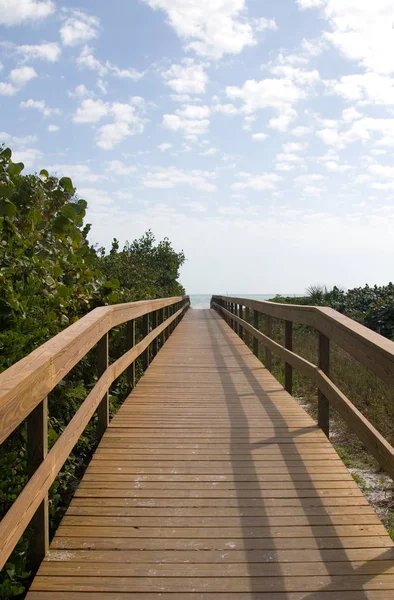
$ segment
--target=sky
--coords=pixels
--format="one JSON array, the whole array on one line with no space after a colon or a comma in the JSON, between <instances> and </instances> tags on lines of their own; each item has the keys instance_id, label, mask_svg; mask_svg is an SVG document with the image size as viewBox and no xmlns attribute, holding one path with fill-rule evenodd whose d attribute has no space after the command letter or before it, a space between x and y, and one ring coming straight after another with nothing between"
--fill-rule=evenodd
<instances>
[{"instance_id":1,"label":"sky","mask_svg":"<svg viewBox=\"0 0 394 600\"><path fill-rule=\"evenodd\" d=\"M176 250L184 250L187 260L180 277L188 293L301 293L309 285L327 284L348 288L366 284L384 284L392 280L394 249L394 0L135 0L75 0L0 0L0 141L13 149L13 160L24 162L27 173L45 168L57 175L71 177L80 197L87 200L92 243L109 247L114 236L123 244L151 229L158 240L168 236Z\"/></svg>"}]
</instances>

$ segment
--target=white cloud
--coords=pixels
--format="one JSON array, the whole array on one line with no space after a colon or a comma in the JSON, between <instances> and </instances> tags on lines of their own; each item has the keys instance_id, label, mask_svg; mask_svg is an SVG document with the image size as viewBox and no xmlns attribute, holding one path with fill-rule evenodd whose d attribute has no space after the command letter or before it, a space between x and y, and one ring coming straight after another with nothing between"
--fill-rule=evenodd
<instances>
[{"instance_id":1,"label":"white cloud","mask_svg":"<svg viewBox=\"0 0 394 600\"><path fill-rule=\"evenodd\" d=\"M140 72L133 68L122 69L113 64L109 61L102 63L94 57L91 47L84 46L77 60L77 64L82 67L84 67L97 72L102 77L106 75L111 75L123 79L129 79L133 81L137 81L143 77L144 73Z\"/></svg>"},{"instance_id":2,"label":"white cloud","mask_svg":"<svg viewBox=\"0 0 394 600\"><path fill-rule=\"evenodd\" d=\"M394 5L392 0L376 0L372 2L367 0L325 0L321 2L310 0L298 0L298 4L303 7L320 6L324 7L323 13L331 28L330 32L325 32L325 38L331 42L346 58L357 63L370 72L389 74L394 72L394 65L392 59L394 52L394 38L393 34L394 20Z\"/></svg>"},{"instance_id":3,"label":"white cloud","mask_svg":"<svg viewBox=\"0 0 394 600\"><path fill-rule=\"evenodd\" d=\"M79 197L86 199L88 203L88 207L91 209L103 207L113 205L114 201L109 192L106 191L101 188L87 187L89 188L82 188L76 189Z\"/></svg>"},{"instance_id":4,"label":"white cloud","mask_svg":"<svg viewBox=\"0 0 394 600\"><path fill-rule=\"evenodd\" d=\"M198 213L204 213L208 211L208 207L204 204L198 201L192 201L183 203L182 202L182 206L189 208L191 212Z\"/></svg>"},{"instance_id":5,"label":"white cloud","mask_svg":"<svg viewBox=\"0 0 394 600\"><path fill-rule=\"evenodd\" d=\"M18 146L24 146L32 144L37 141L37 136L30 135L22 137L15 136L4 131L0 133L0 143L2 142L13 145Z\"/></svg>"},{"instance_id":6,"label":"white cloud","mask_svg":"<svg viewBox=\"0 0 394 600\"><path fill-rule=\"evenodd\" d=\"M323 6L326 1L327 0L296 0L298 6L302 9L317 8Z\"/></svg>"},{"instance_id":7,"label":"white cloud","mask_svg":"<svg viewBox=\"0 0 394 600\"><path fill-rule=\"evenodd\" d=\"M59 177L68 176L72 178L74 184L78 185L81 183L92 183L103 180L107 179L106 175L93 173L88 165L80 164L55 164L47 167L48 172L55 175Z\"/></svg>"},{"instance_id":8,"label":"white cloud","mask_svg":"<svg viewBox=\"0 0 394 600\"><path fill-rule=\"evenodd\" d=\"M340 164L333 161L326 161L325 166L328 170L332 172L343 173L353 169L353 167L349 165L345 164Z\"/></svg>"},{"instance_id":9,"label":"white cloud","mask_svg":"<svg viewBox=\"0 0 394 600\"><path fill-rule=\"evenodd\" d=\"M235 183L230 186L234 189L252 189L260 191L261 190L273 190L276 188L276 184L282 180L282 177L274 173L265 173L261 175L258 175L245 172L240 172L239 176L241 180Z\"/></svg>"},{"instance_id":10,"label":"white cloud","mask_svg":"<svg viewBox=\"0 0 394 600\"><path fill-rule=\"evenodd\" d=\"M44 60L48 62L55 62L59 60L61 53L61 47L55 42L43 42L40 44L30 45L26 44L18 46L13 44L6 44L6 47L8 47L14 52L21 55L23 61L40 60Z\"/></svg>"},{"instance_id":11,"label":"white cloud","mask_svg":"<svg viewBox=\"0 0 394 600\"><path fill-rule=\"evenodd\" d=\"M16 87L9 83L5 82L0 82L0 96L11 96L15 95L18 91Z\"/></svg>"},{"instance_id":12,"label":"white cloud","mask_svg":"<svg viewBox=\"0 0 394 600\"><path fill-rule=\"evenodd\" d=\"M89 41L98 37L99 18L88 15L80 11L72 11L72 16L68 17L60 29L60 35L63 45L68 46L76 46Z\"/></svg>"},{"instance_id":13,"label":"white cloud","mask_svg":"<svg viewBox=\"0 0 394 600\"><path fill-rule=\"evenodd\" d=\"M174 64L167 70L160 73L166 82L166 84L179 94L204 94L208 80L208 77L202 65L196 64L192 59L185 59L182 65L178 64Z\"/></svg>"},{"instance_id":14,"label":"white cloud","mask_svg":"<svg viewBox=\"0 0 394 600\"><path fill-rule=\"evenodd\" d=\"M100 100L85 99L77 109L77 110L73 117L73 121L77 123L94 123L100 121L104 117L108 115L109 111L110 105Z\"/></svg>"},{"instance_id":15,"label":"white cloud","mask_svg":"<svg viewBox=\"0 0 394 600\"><path fill-rule=\"evenodd\" d=\"M55 3L51 0L0 0L0 24L10 26L19 25L27 21L38 21L47 17L55 11Z\"/></svg>"},{"instance_id":16,"label":"white cloud","mask_svg":"<svg viewBox=\"0 0 394 600\"><path fill-rule=\"evenodd\" d=\"M26 101L22 101L19 106L23 109L33 109L37 110L42 113L44 117L50 117L52 116L61 115L62 113L61 109L57 108L51 108L47 106L45 100L37 100L29 99Z\"/></svg>"},{"instance_id":17,"label":"white cloud","mask_svg":"<svg viewBox=\"0 0 394 600\"><path fill-rule=\"evenodd\" d=\"M175 167L162 168L160 167L150 172L142 180L143 185L148 188L166 189L170 189L179 185L183 186L187 185L202 192L212 192L216 190L216 186L209 181L211 179L215 177L215 173L206 171L194 170L181 170Z\"/></svg>"},{"instance_id":18,"label":"white cloud","mask_svg":"<svg viewBox=\"0 0 394 600\"><path fill-rule=\"evenodd\" d=\"M295 128L290 132L293 136L298 137L303 137L313 132L312 128L303 126L299 126Z\"/></svg>"},{"instance_id":19,"label":"white cloud","mask_svg":"<svg viewBox=\"0 0 394 600\"><path fill-rule=\"evenodd\" d=\"M218 153L218 148L212 147L200 153L200 156L212 156Z\"/></svg>"},{"instance_id":20,"label":"white cloud","mask_svg":"<svg viewBox=\"0 0 394 600\"><path fill-rule=\"evenodd\" d=\"M84 84L78 84L73 91L69 91L68 94L71 97L82 97L90 95L88 90Z\"/></svg>"},{"instance_id":21,"label":"white cloud","mask_svg":"<svg viewBox=\"0 0 394 600\"><path fill-rule=\"evenodd\" d=\"M42 160L43 155L41 151L37 149L33 148L24 148L20 150L15 148L12 153L12 158L14 162L21 162L26 166L24 167L30 168L34 166L38 161Z\"/></svg>"},{"instance_id":22,"label":"white cloud","mask_svg":"<svg viewBox=\"0 0 394 600\"><path fill-rule=\"evenodd\" d=\"M145 126L146 120L140 116L135 106L119 103L112 103L109 113L114 119L113 123L106 124L100 127L97 139L97 145L101 148L107 150L111 149L128 137L142 133Z\"/></svg>"},{"instance_id":23,"label":"white cloud","mask_svg":"<svg viewBox=\"0 0 394 600\"><path fill-rule=\"evenodd\" d=\"M118 175L129 175L136 172L137 168L133 165L127 165L121 161L119 160L108 161L107 168L108 170Z\"/></svg>"},{"instance_id":24,"label":"white cloud","mask_svg":"<svg viewBox=\"0 0 394 600\"><path fill-rule=\"evenodd\" d=\"M362 118L363 115L353 107L351 107L344 110L343 109L342 115L342 119L345 123L349 123L354 121L360 118Z\"/></svg>"},{"instance_id":25,"label":"white cloud","mask_svg":"<svg viewBox=\"0 0 394 600\"><path fill-rule=\"evenodd\" d=\"M53 133L54 133L60 130L59 126L53 124L49 124L47 128L48 132Z\"/></svg>"},{"instance_id":26,"label":"white cloud","mask_svg":"<svg viewBox=\"0 0 394 600\"><path fill-rule=\"evenodd\" d=\"M268 138L268 134L267 134L263 132L258 132L260 133L256 133L252 134L252 139L256 141L263 141Z\"/></svg>"},{"instance_id":27,"label":"white cloud","mask_svg":"<svg viewBox=\"0 0 394 600\"><path fill-rule=\"evenodd\" d=\"M341 77L337 80L328 80L325 83L329 91L349 101L356 102L361 105L371 104L394 105L394 79L386 75L382 75L374 73L346 75Z\"/></svg>"},{"instance_id":28,"label":"white cloud","mask_svg":"<svg viewBox=\"0 0 394 600\"><path fill-rule=\"evenodd\" d=\"M31 80L37 77L37 73L32 67L26 66L22 66L11 70L9 77L13 84L18 87L21 87Z\"/></svg>"},{"instance_id":29,"label":"white cloud","mask_svg":"<svg viewBox=\"0 0 394 600\"><path fill-rule=\"evenodd\" d=\"M271 19L262 18L248 21L247 14L246 0L143 0L154 9L160 9L166 12L169 23L173 27L180 38L184 40L191 40L186 48L193 51L202 56L219 59L226 54L238 54L247 46L256 45L255 31L261 31L265 29L276 29L276 23Z\"/></svg>"},{"instance_id":30,"label":"white cloud","mask_svg":"<svg viewBox=\"0 0 394 600\"><path fill-rule=\"evenodd\" d=\"M305 144L297 142L289 142L282 145L284 152L288 153L301 152L305 150L306 146Z\"/></svg>"},{"instance_id":31,"label":"white cloud","mask_svg":"<svg viewBox=\"0 0 394 600\"><path fill-rule=\"evenodd\" d=\"M222 104L220 103L220 99L216 96L215 95L212 99L213 103L212 108L212 112L218 112L224 115L229 116L233 116L237 114L241 111L232 104L226 103L228 104Z\"/></svg>"},{"instance_id":32,"label":"white cloud","mask_svg":"<svg viewBox=\"0 0 394 600\"><path fill-rule=\"evenodd\" d=\"M183 109L179 109L173 114L167 114L163 115L163 127L175 131L181 131L189 141L196 141L198 137L205 134L209 128L210 122L209 120L210 110L208 106L186 105Z\"/></svg>"},{"instance_id":33,"label":"white cloud","mask_svg":"<svg viewBox=\"0 0 394 600\"><path fill-rule=\"evenodd\" d=\"M162 143L157 146L157 148L162 152L164 152L172 148L172 144L168 143Z\"/></svg>"},{"instance_id":34,"label":"white cloud","mask_svg":"<svg viewBox=\"0 0 394 600\"><path fill-rule=\"evenodd\" d=\"M260 110L269 109L277 111L278 115L270 119L269 127L283 132L287 130L291 122L296 118L297 114L293 106L301 100L307 98L313 87L320 79L318 71L309 71L284 64L280 64L269 67L270 72L277 78L267 78L259 81L255 80L247 80L242 87L230 86L226 87L226 95L233 100L239 99L243 101L242 111L248 115Z\"/></svg>"}]
</instances>

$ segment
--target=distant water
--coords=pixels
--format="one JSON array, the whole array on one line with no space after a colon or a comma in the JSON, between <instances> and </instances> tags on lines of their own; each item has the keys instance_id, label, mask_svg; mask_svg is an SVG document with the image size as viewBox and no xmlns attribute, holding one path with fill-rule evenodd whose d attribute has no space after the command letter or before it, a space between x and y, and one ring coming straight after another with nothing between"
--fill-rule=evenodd
<instances>
[{"instance_id":1,"label":"distant water","mask_svg":"<svg viewBox=\"0 0 394 600\"><path fill-rule=\"evenodd\" d=\"M191 303L191 307L195 309L205 309L210 308L210 302L212 295L200 294L191 294L190 297ZM269 300L275 297L275 293L271 294L239 294L238 297L249 298L259 300ZM296 297L301 294L283 294L283 295ZM234 296L238 296L235 293Z\"/></svg>"}]
</instances>

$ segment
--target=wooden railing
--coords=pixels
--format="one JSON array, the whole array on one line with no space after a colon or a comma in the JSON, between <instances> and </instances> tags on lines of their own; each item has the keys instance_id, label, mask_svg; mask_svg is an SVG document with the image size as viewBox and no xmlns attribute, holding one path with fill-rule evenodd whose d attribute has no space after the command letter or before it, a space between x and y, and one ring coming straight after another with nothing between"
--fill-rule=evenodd
<instances>
[{"instance_id":1,"label":"wooden railing","mask_svg":"<svg viewBox=\"0 0 394 600\"><path fill-rule=\"evenodd\" d=\"M267 369L272 370L272 352L285 362L285 389L292 395L292 372L293 368L309 378L318 389L318 424L327 436L329 436L329 406L333 406L376 459L381 467L394 479L394 449L331 380L329 376L330 354L330 340L336 344L388 384L394 387L394 343L360 324L330 308L322 307L293 305L235 297L221 296L212 296L211 306L219 313L241 338L248 342L247 336L253 336L253 350L255 355L259 356L259 343L263 346L265 354L263 362ZM318 333L318 365L314 365L292 351L293 333L293 322L314 328ZM284 319L284 346L272 339L272 318ZM259 331L259 314L265 315L265 332Z\"/></svg>"},{"instance_id":2,"label":"wooden railing","mask_svg":"<svg viewBox=\"0 0 394 600\"><path fill-rule=\"evenodd\" d=\"M31 524L32 532L29 554L29 569L34 572L45 555L49 544L48 491L81 435L96 411L98 420L98 437L102 436L109 423L109 387L127 368L127 377L131 389L135 386L135 360L142 355L144 369L148 368L150 357L158 352L159 338L164 343L189 307L189 297L174 297L165 299L136 302L97 308L25 357L0 375L0 444L27 418L28 482L0 523L0 569L4 565L27 526ZM47 427L47 398L49 393L97 343L98 379L95 385L51 449L47 451L48 432ZM129 350L109 366L108 335L111 329L127 322L127 343ZM143 339L136 344L136 321L141 318Z\"/></svg>"}]
</instances>

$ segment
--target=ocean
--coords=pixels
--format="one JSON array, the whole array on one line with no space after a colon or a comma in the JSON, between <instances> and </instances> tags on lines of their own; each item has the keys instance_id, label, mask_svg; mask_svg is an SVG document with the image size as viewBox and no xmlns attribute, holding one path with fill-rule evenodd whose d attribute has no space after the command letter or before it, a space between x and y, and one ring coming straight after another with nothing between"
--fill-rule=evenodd
<instances>
[{"instance_id":1,"label":"ocean","mask_svg":"<svg viewBox=\"0 0 394 600\"><path fill-rule=\"evenodd\" d=\"M202 294L190 294L191 307L195 309L205 309L210 308L210 302L212 295ZM247 298L259 300L269 300L275 297L275 293L271 294L234 294L234 297ZM296 297L302 294L283 294L283 295Z\"/></svg>"}]
</instances>

